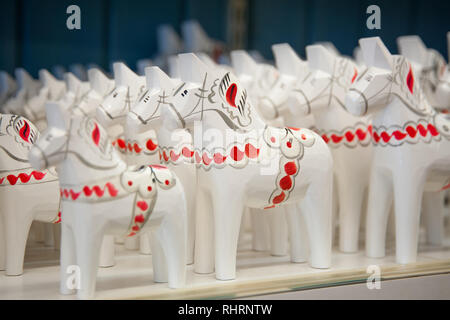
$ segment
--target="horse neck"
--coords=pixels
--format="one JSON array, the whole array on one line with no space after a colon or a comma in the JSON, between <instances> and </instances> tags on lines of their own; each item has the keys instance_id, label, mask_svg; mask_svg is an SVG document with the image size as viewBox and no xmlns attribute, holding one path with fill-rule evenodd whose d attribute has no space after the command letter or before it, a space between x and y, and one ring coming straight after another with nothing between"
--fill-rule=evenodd
<instances>
[{"instance_id":1,"label":"horse neck","mask_svg":"<svg viewBox=\"0 0 450 320\"><path fill-rule=\"evenodd\" d=\"M386 106L374 114L372 122L374 126L383 126L388 127L393 125L402 126L407 122L412 121L416 122L420 119L431 121L434 113L432 112L427 112L421 113L415 112L408 108L408 107L402 99L397 96L393 96L393 98L388 102ZM424 99L423 102L427 103ZM427 110L429 110L427 105Z\"/></svg>"},{"instance_id":2,"label":"horse neck","mask_svg":"<svg viewBox=\"0 0 450 320\"><path fill-rule=\"evenodd\" d=\"M19 158L13 150L8 149L8 144L4 143L3 139L0 139L0 172L5 171L12 171L29 168L32 166L27 161L20 161ZM19 157L24 160L25 160L27 155L23 154Z\"/></svg>"}]
</instances>

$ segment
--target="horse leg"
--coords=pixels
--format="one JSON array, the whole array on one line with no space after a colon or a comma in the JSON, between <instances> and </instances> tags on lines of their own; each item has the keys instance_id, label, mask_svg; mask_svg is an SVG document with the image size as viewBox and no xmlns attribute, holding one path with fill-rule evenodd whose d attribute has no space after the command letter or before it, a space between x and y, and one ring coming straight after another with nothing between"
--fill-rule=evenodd
<instances>
[{"instance_id":1,"label":"horse leg","mask_svg":"<svg viewBox=\"0 0 450 320\"><path fill-rule=\"evenodd\" d=\"M241 220L244 208L244 203L243 199L236 197L236 193L232 195L228 192L232 190L221 189L213 191L214 222L215 238L215 256L216 278L219 280L230 280L235 279L236 269L236 259L238 238ZM228 200L233 198L233 201Z\"/></svg>"},{"instance_id":2,"label":"horse leg","mask_svg":"<svg viewBox=\"0 0 450 320\"><path fill-rule=\"evenodd\" d=\"M97 271L98 267L100 250L104 234L102 221L99 219L95 220L92 215L95 215L95 207L82 217L78 217L72 229L74 234L77 262L80 269L80 287L77 294L79 299L90 299L94 297L95 293ZM76 213L81 213L77 211Z\"/></svg>"},{"instance_id":3,"label":"horse leg","mask_svg":"<svg viewBox=\"0 0 450 320\"><path fill-rule=\"evenodd\" d=\"M141 232L140 236L140 240L139 247L140 254L146 255L150 255L152 254L151 245L151 238L150 234L147 233L149 232Z\"/></svg>"},{"instance_id":4,"label":"horse leg","mask_svg":"<svg viewBox=\"0 0 450 320\"><path fill-rule=\"evenodd\" d=\"M438 246L441 245L444 237L444 214L443 210L444 200L444 192L424 192L423 199L423 208L424 220L426 232L427 243Z\"/></svg>"},{"instance_id":5,"label":"horse leg","mask_svg":"<svg viewBox=\"0 0 450 320\"><path fill-rule=\"evenodd\" d=\"M420 220L421 203L426 176L426 171L422 169L416 170L398 170L393 173L393 179L395 203L396 239L396 259L397 263L404 264L415 262L417 257L418 237L418 232Z\"/></svg>"},{"instance_id":6,"label":"horse leg","mask_svg":"<svg viewBox=\"0 0 450 320\"><path fill-rule=\"evenodd\" d=\"M128 250L138 250L139 248L139 237L137 234L136 236L130 237L126 237L124 243L125 248Z\"/></svg>"},{"instance_id":7,"label":"horse leg","mask_svg":"<svg viewBox=\"0 0 450 320\"><path fill-rule=\"evenodd\" d=\"M54 246L55 242L54 234L53 232L53 228L52 224L48 223L43 223L44 229L44 245L48 247L50 247Z\"/></svg>"},{"instance_id":8,"label":"horse leg","mask_svg":"<svg viewBox=\"0 0 450 320\"><path fill-rule=\"evenodd\" d=\"M99 267L105 268L114 266L115 264L115 249L114 236L112 235L105 235L102 240L100 252L99 263Z\"/></svg>"},{"instance_id":9,"label":"horse leg","mask_svg":"<svg viewBox=\"0 0 450 320\"><path fill-rule=\"evenodd\" d=\"M9 199L4 197L5 201L2 201L4 213L4 222L6 245L6 275L13 276L23 274L23 266L26 244L30 227L33 220L33 216L30 210L33 206L30 202L24 201L18 201L12 193L12 190L5 190L5 196L9 195Z\"/></svg>"},{"instance_id":10,"label":"horse leg","mask_svg":"<svg viewBox=\"0 0 450 320\"><path fill-rule=\"evenodd\" d=\"M352 253L358 251L359 233L360 223L362 208L365 187L364 180L360 178L362 173L352 168L342 168L342 170L336 174L338 188L339 202L339 222L340 226L339 237L340 240L339 247L342 252Z\"/></svg>"},{"instance_id":11,"label":"horse leg","mask_svg":"<svg viewBox=\"0 0 450 320\"><path fill-rule=\"evenodd\" d=\"M329 268L331 261L331 251L332 247L331 230L332 202L333 174L332 169L332 164L329 169L319 172L314 175L314 179L308 187L304 198L300 205L300 213L304 216L308 233L310 252L310 265L314 268Z\"/></svg>"},{"instance_id":12,"label":"horse leg","mask_svg":"<svg viewBox=\"0 0 450 320\"><path fill-rule=\"evenodd\" d=\"M196 217L195 236L196 234L195 243L195 272L203 274L214 272L214 225L211 199L209 194L204 190L198 186L196 197Z\"/></svg>"},{"instance_id":13,"label":"horse leg","mask_svg":"<svg viewBox=\"0 0 450 320\"><path fill-rule=\"evenodd\" d=\"M76 257L74 237L72 230L67 224L68 223L61 222L61 239L60 262L60 294L74 294L76 289L75 285L78 283L74 283L73 280L78 281L79 278L71 276L71 272L76 270L71 270L71 266L76 265Z\"/></svg>"},{"instance_id":14,"label":"horse leg","mask_svg":"<svg viewBox=\"0 0 450 320\"><path fill-rule=\"evenodd\" d=\"M307 232L303 216L299 214L299 210L300 210L296 204L287 204L284 206L287 220L289 238L290 240L290 248L291 262L296 263L302 263L307 261L308 255L308 245Z\"/></svg>"},{"instance_id":15,"label":"horse leg","mask_svg":"<svg viewBox=\"0 0 450 320\"><path fill-rule=\"evenodd\" d=\"M188 265L194 263L195 249L195 239L196 235L195 231L196 223L196 196L195 191L197 182L195 165L186 166L186 175L183 186L184 186L186 202L187 212L187 249L186 256Z\"/></svg>"},{"instance_id":16,"label":"horse leg","mask_svg":"<svg viewBox=\"0 0 450 320\"><path fill-rule=\"evenodd\" d=\"M152 253L153 277L154 282L168 282L168 272L167 260L163 248L163 241L160 230L156 229L152 229L150 233L150 241Z\"/></svg>"},{"instance_id":17,"label":"horse leg","mask_svg":"<svg viewBox=\"0 0 450 320\"><path fill-rule=\"evenodd\" d=\"M267 217L269 221L270 230L270 247L271 255L276 256L282 256L287 254L288 235L287 226L284 208L274 208L268 213Z\"/></svg>"},{"instance_id":18,"label":"horse leg","mask_svg":"<svg viewBox=\"0 0 450 320\"><path fill-rule=\"evenodd\" d=\"M58 222L58 224L52 224L52 229L54 236L54 244L55 250L60 250L61 246L61 226Z\"/></svg>"},{"instance_id":19,"label":"horse leg","mask_svg":"<svg viewBox=\"0 0 450 320\"><path fill-rule=\"evenodd\" d=\"M366 226L365 230L366 234L366 254L368 257L377 258L385 256L385 252L386 234L388 219L392 204L392 181L387 172L379 168L374 167L371 172L368 200L368 205L366 219Z\"/></svg>"},{"instance_id":20,"label":"horse leg","mask_svg":"<svg viewBox=\"0 0 450 320\"><path fill-rule=\"evenodd\" d=\"M167 263L168 286L171 288L179 288L185 286L186 276L186 258L187 224L187 214L185 204L179 205L178 203L177 208L173 208L173 211L166 214L158 230L158 237L162 246Z\"/></svg>"},{"instance_id":21,"label":"horse leg","mask_svg":"<svg viewBox=\"0 0 450 320\"><path fill-rule=\"evenodd\" d=\"M269 227L268 222L266 218L266 214L263 210L251 208L250 211L251 215L252 233L252 249L255 251L266 251L270 249L269 236Z\"/></svg>"},{"instance_id":22,"label":"horse leg","mask_svg":"<svg viewBox=\"0 0 450 320\"><path fill-rule=\"evenodd\" d=\"M3 209L0 209L0 271L1 271L5 270L6 264L6 244L5 229L3 219Z\"/></svg>"}]
</instances>

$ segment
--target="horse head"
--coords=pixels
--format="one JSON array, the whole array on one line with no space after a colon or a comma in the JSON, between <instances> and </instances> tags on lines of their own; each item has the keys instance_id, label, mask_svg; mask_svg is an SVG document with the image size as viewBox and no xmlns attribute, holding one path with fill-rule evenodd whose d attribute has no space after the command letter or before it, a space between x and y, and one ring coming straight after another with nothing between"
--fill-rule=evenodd
<instances>
[{"instance_id":1,"label":"horse head","mask_svg":"<svg viewBox=\"0 0 450 320\"><path fill-rule=\"evenodd\" d=\"M246 131L251 129L252 120L254 116L251 105L248 100L247 92L234 74L222 68L214 68L208 66L192 53L179 55L180 76L183 83L178 90L176 90L171 98L173 107L163 109L161 114L166 125L171 128L185 128L193 125L194 121L202 121L213 127L222 127L224 123L226 127L235 130L239 130Z\"/></svg>"},{"instance_id":2,"label":"horse head","mask_svg":"<svg viewBox=\"0 0 450 320\"><path fill-rule=\"evenodd\" d=\"M287 110L289 105L292 103L291 99L296 99L295 93L293 97L292 92L308 77L310 73L307 62L300 58L288 43L272 45L272 48L276 62L276 66L280 73L278 79L269 91L261 98L259 106L261 111L266 119L272 119L277 118L280 112Z\"/></svg>"},{"instance_id":3,"label":"horse head","mask_svg":"<svg viewBox=\"0 0 450 320\"><path fill-rule=\"evenodd\" d=\"M116 154L106 131L95 119L74 114L67 106L56 102L47 102L46 108L48 127L40 136L38 140L31 149L28 157L29 161L35 169L41 170L53 166L58 166L70 156L74 156L78 160L85 166L92 168L96 168L100 170L111 167L113 163L118 162L118 155Z\"/></svg>"},{"instance_id":4,"label":"horse head","mask_svg":"<svg viewBox=\"0 0 450 320\"><path fill-rule=\"evenodd\" d=\"M28 165L27 155L31 148L38 138L39 132L33 123L27 119L21 116L9 114L0 114L0 150L5 154L0 158L1 162L0 170L9 170L18 169Z\"/></svg>"},{"instance_id":5,"label":"horse head","mask_svg":"<svg viewBox=\"0 0 450 320\"><path fill-rule=\"evenodd\" d=\"M113 64L115 83L115 88L103 101L98 107L96 113L97 118L103 126L108 127L117 124L123 125L127 115L131 108L145 90L145 78L138 75L131 70L122 62L118 62Z\"/></svg>"},{"instance_id":6,"label":"horse head","mask_svg":"<svg viewBox=\"0 0 450 320\"><path fill-rule=\"evenodd\" d=\"M400 53L410 61L416 76L419 80L422 88L427 99L433 107L442 108L447 108L450 100L441 99L442 89L445 93L445 80L444 75L447 68L447 65L445 60L441 54L435 50L427 48L419 36L403 36L396 39ZM441 86L439 94L437 88ZM442 81L444 85L441 87Z\"/></svg>"},{"instance_id":7,"label":"horse head","mask_svg":"<svg viewBox=\"0 0 450 320\"><path fill-rule=\"evenodd\" d=\"M309 112L316 113L327 109L331 103L337 103L344 108L344 102L347 91L353 82L357 80L358 72L357 66L352 60L337 55L322 45L312 45L306 47L309 68L312 72L311 76L305 81L304 81L300 87L293 91L290 101L290 107L294 110L301 110L308 114Z\"/></svg>"},{"instance_id":8,"label":"horse head","mask_svg":"<svg viewBox=\"0 0 450 320\"><path fill-rule=\"evenodd\" d=\"M171 101L170 97L179 92L175 89L181 85L180 80L172 79L157 66L145 68L145 73L147 89L146 90L136 103L127 116L125 131L126 139L135 139L138 134L145 132L149 130L158 128L161 124L161 109L170 107Z\"/></svg>"},{"instance_id":9,"label":"horse head","mask_svg":"<svg viewBox=\"0 0 450 320\"><path fill-rule=\"evenodd\" d=\"M273 108L267 109L262 108L260 104L260 99L264 96L273 88L277 81L279 76L278 70L273 66L267 64L257 63L245 50L236 50L231 52L231 56L233 68L241 83L249 92L250 96L263 117L267 116L269 120L272 119L274 110Z\"/></svg>"},{"instance_id":10,"label":"horse head","mask_svg":"<svg viewBox=\"0 0 450 320\"><path fill-rule=\"evenodd\" d=\"M375 113L384 108L397 98L409 109L413 112L420 115L430 115L433 111L423 96L419 83L415 79L412 67L408 60L402 56L392 55L378 36L371 38L364 38L359 41L364 58L365 63L368 68L364 75L360 77L352 84L347 93L345 102L345 106L348 111L357 116Z\"/></svg>"}]
</instances>

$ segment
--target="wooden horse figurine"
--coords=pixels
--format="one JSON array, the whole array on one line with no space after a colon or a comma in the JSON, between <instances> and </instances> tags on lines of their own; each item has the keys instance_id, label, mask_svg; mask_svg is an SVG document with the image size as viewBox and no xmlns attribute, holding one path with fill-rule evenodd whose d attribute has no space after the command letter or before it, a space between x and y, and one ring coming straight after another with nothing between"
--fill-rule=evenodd
<instances>
[{"instance_id":1,"label":"wooden horse figurine","mask_svg":"<svg viewBox=\"0 0 450 320\"><path fill-rule=\"evenodd\" d=\"M266 95L273 87L276 83L279 77L279 72L275 67L268 64L258 63L244 50L231 51L231 58L234 71L240 82L248 92L257 112L264 120L264 114L269 113L274 109L265 110L261 110L260 99ZM287 226L283 208L274 208L267 212L273 213L261 215L260 209L251 209L252 235L252 246L255 251L264 251L270 249L271 255L284 255L287 251ZM265 119L266 123L272 126L280 127L284 126L284 120L281 116L274 119ZM282 211L281 213L276 211Z\"/></svg>"},{"instance_id":2,"label":"wooden horse figurine","mask_svg":"<svg viewBox=\"0 0 450 320\"><path fill-rule=\"evenodd\" d=\"M193 150L191 133L186 130L167 131L162 124L160 113L161 108L165 106L165 101L160 99L156 92L171 92L182 84L181 80L169 78L163 71L157 67L146 68L147 89L138 102L127 115L125 134L127 141L135 141L146 136L146 132L150 132L148 136L152 137L156 131L159 155L161 163L167 166L177 174L185 190L187 205L188 226L187 245L187 263L191 265L194 261L195 221L195 203L197 179L195 165L192 155ZM143 148L143 154L149 151ZM205 273L201 269L196 272ZM198 259L203 259L203 257L198 257Z\"/></svg>"},{"instance_id":3,"label":"wooden horse figurine","mask_svg":"<svg viewBox=\"0 0 450 320\"><path fill-rule=\"evenodd\" d=\"M345 109L344 104L347 90L358 77L360 71L357 65L350 59L336 55L321 45L306 46L309 69L313 74L296 89L292 91L289 98L290 103L289 108L294 116L302 116L306 112L314 115L316 130L332 150L339 208L339 249L344 252L358 252L360 221L365 191L368 187L372 155L372 148L370 131L371 127L369 119L354 116Z\"/></svg>"},{"instance_id":4,"label":"wooden horse figurine","mask_svg":"<svg viewBox=\"0 0 450 320\"><path fill-rule=\"evenodd\" d=\"M32 168L27 158L28 153L32 146L38 138L39 132L31 122L23 117L9 114L0 114L0 202L2 206L0 213L0 270L6 270L6 275L19 275L23 273L24 253L30 227L33 220L49 223L60 223L59 208L59 189L58 178L54 170L36 170Z\"/></svg>"},{"instance_id":5,"label":"wooden horse figurine","mask_svg":"<svg viewBox=\"0 0 450 320\"><path fill-rule=\"evenodd\" d=\"M330 267L331 249L331 212L332 160L330 150L318 135L307 129L286 128L280 129L267 126L254 110L248 98L247 93L233 74L209 68L193 54L183 54L179 56L180 73L183 83L178 90L170 93L160 92L161 99L167 95L171 96L171 103L161 110L164 124L169 131L178 128L193 128L195 120L201 122L202 130L196 125L193 133L195 149L194 155L197 166L198 186L204 199L198 200L197 219L214 222L208 229L214 229L213 233L208 230L196 230L197 234L203 234L202 242L214 245L216 279L223 280L235 279L237 244L240 224L244 207L257 208L271 208L281 205L288 205L295 216L298 212L297 208L302 198L301 209L307 225L310 248L310 265L316 268L326 268ZM297 256L304 256L305 252L298 252L298 243L291 246L291 258L294 262ZM195 250L206 250L212 247L196 243ZM199 255L207 257L213 256L212 252L203 252ZM213 213L213 218L204 216ZM214 233L215 239L210 238Z\"/></svg>"},{"instance_id":6,"label":"wooden horse figurine","mask_svg":"<svg viewBox=\"0 0 450 320\"><path fill-rule=\"evenodd\" d=\"M420 82L420 85L426 98L433 108L439 112L443 112L447 113L450 108L450 77L446 75L448 68L444 58L435 50L427 48L419 36L402 36L397 39L400 54L407 58L410 62L416 79ZM443 210L445 192L425 192L423 200L423 212L426 229L427 242L434 245L441 245L444 238Z\"/></svg>"},{"instance_id":7,"label":"wooden horse figurine","mask_svg":"<svg viewBox=\"0 0 450 320\"><path fill-rule=\"evenodd\" d=\"M78 298L92 298L95 291L96 275L101 243L104 234L131 236L143 230L152 230L155 239L152 243L154 281L159 282L169 282L169 287L176 288L183 286L185 279L185 269L186 205L182 186L175 174L161 166L133 166L128 168L112 145L105 130L95 119L71 114L61 105L56 103L47 103L48 128L29 152L29 160L35 169L40 170L52 165L57 166L60 184L62 201L61 278L61 293L70 294L73 290L67 287L67 268L72 265L79 265L81 277Z\"/></svg>"},{"instance_id":8,"label":"wooden horse figurine","mask_svg":"<svg viewBox=\"0 0 450 320\"><path fill-rule=\"evenodd\" d=\"M187 240L187 263L191 265L194 261L195 221L196 175L195 165L192 155L193 150L191 133L186 130L179 129L174 132L166 130L162 123L160 113L161 108L165 107L165 100L159 98L158 92L172 92L175 88L179 88L182 84L181 80L169 78L163 71L157 67L148 67L146 73L147 88L145 92L136 104L131 109L127 116L125 131L126 140L135 143L140 140L145 139L146 136L152 138L156 131L159 155L161 163L167 166L176 173L184 187L187 204L188 229ZM152 147L147 144L147 147L142 147L141 155L148 164L149 159L145 159L145 155L151 152ZM205 273L201 269L196 272ZM198 257L198 259L204 259L204 257Z\"/></svg>"},{"instance_id":9,"label":"wooden horse figurine","mask_svg":"<svg viewBox=\"0 0 450 320\"><path fill-rule=\"evenodd\" d=\"M357 116L373 115L372 139L375 144L369 192L366 234L366 252L369 257L383 257L385 253L386 222L393 197L395 206L396 238L396 261L403 264L415 262L417 257L418 235L421 202L423 192L448 188L450 174L449 170L450 158L450 121L433 109L425 98L408 60L401 56L390 54L379 37L361 39L359 41L368 71L354 82L347 93L345 107L353 114Z\"/></svg>"},{"instance_id":10,"label":"wooden horse figurine","mask_svg":"<svg viewBox=\"0 0 450 320\"><path fill-rule=\"evenodd\" d=\"M96 116L102 125L108 128L108 132L113 139L113 143L126 160L128 164L139 165L146 165L159 163L158 148L158 143L156 139L156 132L150 131L138 140L132 141L124 141L124 129L126 117L131 108L138 100L145 90L145 77L136 74L123 63L116 63L113 65L116 88L101 102L96 111ZM131 249L137 249L139 246L141 254L150 254L149 238L143 233L138 237L127 238L125 241L125 247Z\"/></svg>"}]
</instances>

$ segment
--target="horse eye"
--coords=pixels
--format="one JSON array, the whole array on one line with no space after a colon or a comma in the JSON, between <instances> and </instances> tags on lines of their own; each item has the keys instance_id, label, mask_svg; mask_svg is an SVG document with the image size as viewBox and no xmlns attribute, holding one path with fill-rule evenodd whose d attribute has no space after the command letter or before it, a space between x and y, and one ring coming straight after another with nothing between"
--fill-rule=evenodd
<instances>
[{"instance_id":1,"label":"horse eye","mask_svg":"<svg viewBox=\"0 0 450 320\"><path fill-rule=\"evenodd\" d=\"M185 89L184 94L187 94L188 91L186 90Z\"/></svg>"},{"instance_id":2,"label":"horse eye","mask_svg":"<svg viewBox=\"0 0 450 320\"><path fill-rule=\"evenodd\" d=\"M116 91L113 95L113 98L116 98L118 94Z\"/></svg>"}]
</instances>

